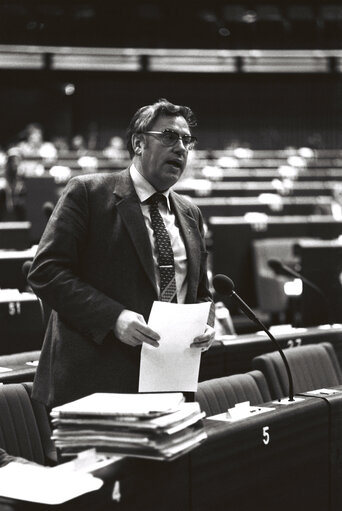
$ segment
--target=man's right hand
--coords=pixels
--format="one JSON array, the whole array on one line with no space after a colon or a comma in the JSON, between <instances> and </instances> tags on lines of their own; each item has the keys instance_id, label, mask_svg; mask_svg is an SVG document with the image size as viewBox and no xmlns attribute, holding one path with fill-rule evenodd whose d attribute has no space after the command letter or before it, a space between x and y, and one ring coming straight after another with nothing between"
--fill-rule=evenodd
<instances>
[{"instance_id":1,"label":"man's right hand","mask_svg":"<svg viewBox=\"0 0 342 511\"><path fill-rule=\"evenodd\" d=\"M151 346L158 347L160 338L159 334L147 326L144 318L142 315L126 309L121 312L114 327L114 332L117 338L122 342L134 347L140 345L144 342L151 345Z\"/></svg>"}]
</instances>

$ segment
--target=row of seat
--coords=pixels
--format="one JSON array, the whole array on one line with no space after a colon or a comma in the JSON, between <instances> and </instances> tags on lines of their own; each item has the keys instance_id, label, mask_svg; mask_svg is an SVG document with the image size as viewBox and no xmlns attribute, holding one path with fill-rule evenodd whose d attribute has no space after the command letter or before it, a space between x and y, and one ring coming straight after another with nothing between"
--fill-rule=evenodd
<instances>
[{"instance_id":1,"label":"row of seat","mask_svg":"<svg viewBox=\"0 0 342 511\"><path fill-rule=\"evenodd\" d=\"M19 456L44 465L50 465L57 462L56 450L50 438L51 430L48 414L44 406L31 399L32 383L8 383L0 386L0 447L13 456ZM207 416L215 415L226 411L240 402L249 401L251 405L259 405L275 399L279 399L287 395L287 376L278 352L272 352L255 358L253 364L255 369L247 373L228 376L205 381L199 383L196 399ZM313 344L284 350L293 376L295 393L301 393L323 387L334 387L342 384L342 372L334 350L330 343Z\"/></svg>"},{"instance_id":2,"label":"row of seat","mask_svg":"<svg viewBox=\"0 0 342 511\"><path fill-rule=\"evenodd\" d=\"M221 413L234 406L237 402L250 401L250 405L258 405L276 399L280 399L288 396L288 378L284 364L278 351L276 351L255 357L252 362L253 370L247 373L212 379L199 383L196 399L200 402L202 408L208 416L215 415ZM342 371L332 344L326 342L319 344L312 344L294 348L289 348L284 350L292 375L295 393L301 393L324 387L334 387L342 384Z\"/></svg>"}]
</instances>

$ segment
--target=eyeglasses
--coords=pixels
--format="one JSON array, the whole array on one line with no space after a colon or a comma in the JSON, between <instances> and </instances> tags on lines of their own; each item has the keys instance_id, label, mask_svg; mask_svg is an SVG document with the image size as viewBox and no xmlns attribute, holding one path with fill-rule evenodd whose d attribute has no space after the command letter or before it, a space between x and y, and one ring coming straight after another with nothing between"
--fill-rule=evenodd
<instances>
[{"instance_id":1,"label":"eyeglasses","mask_svg":"<svg viewBox=\"0 0 342 511\"><path fill-rule=\"evenodd\" d=\"M180 134L170 129L166 129L163 131L150 131L144 132L144 134L153 135L157 135L162 144L166 146L173 146L177 144L179 140L181 140L186 150L192 150L197 142L197 138L193 136L189 135L178 135Z\"/></svg>"}]
</instances>

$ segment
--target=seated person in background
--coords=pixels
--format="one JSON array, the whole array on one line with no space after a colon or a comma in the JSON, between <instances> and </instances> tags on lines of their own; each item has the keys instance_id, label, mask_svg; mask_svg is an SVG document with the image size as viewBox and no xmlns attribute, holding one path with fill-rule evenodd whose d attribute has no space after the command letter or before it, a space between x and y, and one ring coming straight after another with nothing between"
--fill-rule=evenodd
<instances>
[{"instance_id":1,"label":"seated person in background","mask_svg":"<svg viewBox=\"0 0 342 511\"><path fill-rule=\"evenodd\" d=\"M52 142L56 149L58 156L67 156L69 152L69 145L67 140L66 137L60 136L55 136L52 140Z\"/></svg>"},{"instance_id":2,"label":"seated person in background","mask_svg":"<svg viewBox=\"0 0 342 511\"><path fill-rule=\"evenodd\" d=\"M75 152L76 156L83 156L88 154L88 148L86 142L82 134L77 134L72 137L70 147L70 151Z\"/></svg>"},{"instance_id":3,"label":"seated person in background","mask_svg":"<svg viewBox=\"0 0 342 511\"><path fill-rule=\"evenodd\" d=\"M23 175L28 176L36 176L43 175L45 171L45 166L49 167L56 161L58 156L56 147L50 142L44 141L42 129L39 124L34 123L28 125L20 136L24 136L24 138L17 144L23 159L21 166Z\"/></svg>"},{"instance_id":4,"label":"seated person in background","mask_svg":"<svg viewBox=\"0 0 342 511\"><path fill-rule=\"evenodd\" d=\"M25 185L22 179L18 175L18 171L21 160L20 151L14 147L7 152L7 160L5 164L5 169L4 178L0 184L0 221L25 221L26 217L26 194Z\"/></svg>"},{"instance_id":5,"label":"seated person in background","mask_svg":"<svg viewBox=\"0 0 342 511\"><path fill-rule=\"evenodd\" d=\"M126 150L123 139L119 136L112 136L109 141L108 146L103 149L103 155L108 158L111 159L120 159L127 158L128 156L127 150Z\"/></svg>"},{"instance_id":6,"label":"seated person in background","mask_svg":"<svg viewBox=\"0 0 342 511\"><path fill-rule=\"evenodd\" d=\"M57 151L54 145L50 142L44 141L43 136L43 131L39 124L33 123L27 126L25 130L25 140L19 143L19 148L21 153L23 157L34 157L41 158L49 160L54 160L57 156Z\"/></svg>"}]
</instances>

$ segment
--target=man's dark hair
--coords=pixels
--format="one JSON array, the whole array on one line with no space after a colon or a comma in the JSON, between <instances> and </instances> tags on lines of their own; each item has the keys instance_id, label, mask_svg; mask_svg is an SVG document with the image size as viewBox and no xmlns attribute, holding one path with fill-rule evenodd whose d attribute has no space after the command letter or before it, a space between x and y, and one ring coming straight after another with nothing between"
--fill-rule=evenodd
<instances>
[{"instance_id":1,"label":"man's dark hair","mask_svg":"<svg viewBox=\"0 0 342 511\"><path fill-rule=\"evenodd\" d=\"M141 107L133 116L129 125L126 136L127 142L127 148L131 157L133 157L134 153L132 145L132 135L136 133L142 133L150 130L157 118L162 115L171 117L180 116L184 117L190 128L195 127L197 123L195 116L191 109L186 106L176 105L171 103L166 99L162 98L153 104Z\"/></svg>"}]
</instances>

